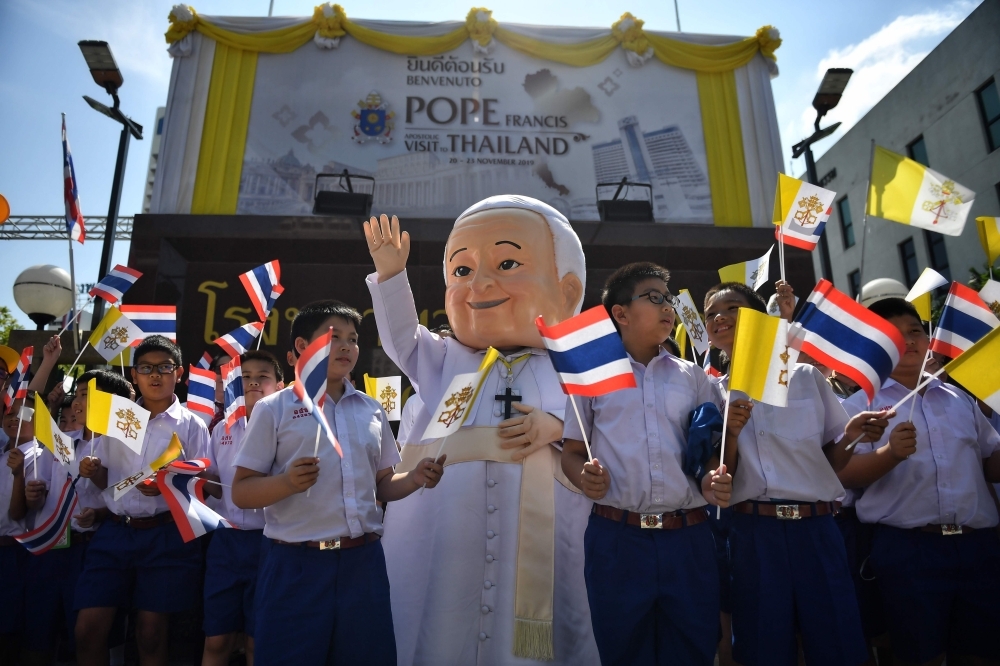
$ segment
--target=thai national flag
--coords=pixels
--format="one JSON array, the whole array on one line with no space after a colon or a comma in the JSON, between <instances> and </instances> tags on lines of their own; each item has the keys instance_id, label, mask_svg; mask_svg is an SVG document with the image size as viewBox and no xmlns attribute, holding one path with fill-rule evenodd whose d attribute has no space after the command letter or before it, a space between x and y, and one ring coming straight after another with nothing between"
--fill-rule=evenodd
<instances>
[{"instance_id":1,"label":"thai national flag","mask_svg":"<svg viewBox=\"0 0 1000 666\"><path fill-rule=\"evenodd\" d=\"M13 373L10 375L8 387L7 391L3 399L5 409L9 409L13 401L26 398L28 385L30 381L30 370L33 354L33 346L29 346L23 350L17 366Z\"/></svg>"},{"instance_id":2,"label":"thai national flag","mask_svg":"<svg viewBox=\"0 0 1000 666\"><path fill-rule=\"evenodd\" d=\"M207 470L211 467L211 463L209 459L205 458L199 458L188 460L175 460L167 464L164 468L168 471L191 475L195 475Z\"/></svg>"},{"instance_id":3,"label":"thai national flag","mask_svg":"<svg viewBox=\"0 0 1000 666\"><path fill-rule=\"evenodd\" d=\"M711 364L711 354L709 349L705 354L702 367L705 373L710 377L719 377L723 375Z\"/></svg>"},{"instance_id":4,"label":"thai national flag","mask_svg":"<svg viewBox=\"0 0 1000 666\"><path fill-rule=\"evenodd\" d=\"M276 259L239 276L258 314L260 321L265 321L276 299L283 292L283 288L280 284L280 262Z\"/></svg>"},{"instance_id":5,"label":"thai national flag","mask_svg":"<svg viewBox=\"0 0 1000 666\"><path fill-rule=\"evenodd\" d=\"M292 387L294 393L318 422L339 455L343 457L342 450L327 421L322 409L326 397L327 381L327 374L332 342L332 328L316 338L299 357L295 367L295 381Z\"/></svg>"},{"instance_id":6,"label":"thai national flag","mask_svg":"<svg viewBox=\"0 0 1000 666\"><path fill-rule=\"evenodd\" d=\"M216 339L215 343L219 345L231 358L235 359L242 355L252 346L253 342L261 333L264 326L263 322L256 322L242 326L234 330L227 334Z\"/></svg>"},{"instance_id":7,"label":"thai national flag","mask_svg":"<svg viewBox=\"0 0 1000 666\"><path fill-rule=\"evenodd\" d=\"M634 375L621 338L603 306L597 306L551 327L545 325L541 316L535 320L565 393L593 397L623 389L636 387Z\"/></svg>"},{"instance_id":8,"label":"thai national flag","mask_svg":"<svg viewBox=\"0 0 1000 666\"><path fill-rule=\"evenodd\" d=\"M904 340L896 327L836 289L828 280L819 281L796 319L789 328L789 345L853 380L866 392L870 402L896 366L905 350Z\"/></svg>"},{"instance_id":9,"label":"thai national flag","mask_svg":"<svg viewBox=\"0 0 1000 666\"><path fill-rule=\"evenodd\" d=\"M13 537L30 552L36 555L40 555L48 551L58 543L66 533L68 525L72 517L78 502L75 485L76 481L68 473L59 493L59 500L51 514L44 519L36 528L24 534L17 535Z\"/></svg>"},{"instance_id":10,"label":"thai national flag","mask_svg":"<svg viewBox=\"0 0 1000 666\"><path fill-rule=\"evenodd\" d=\"M239 356L235 356L231 362L223 366L221 370L223 381L225 425L227 435L238 421L246 426L246 412L241 364Z\"/></svg>"},{"instance_id":11,"label":"thai national flag","mask_svg":"<svg viewBox=\"0 0 1000 666\"><path fill-rule=\"evenodd\" d=\"M212 356L207 350L195 365L195 367L205 370L210 370L212 361Z\"/></svg>"},{"instance_id":12,"label":"thai national flag","mask_svg":"<svg viewBox=\"0 0 1000 666\"><path fill-rule=\"evenodd\" d=\"M166 501L183 540L186 543L217 529L234 527L231 523L206 505L204 491L207 480L191 475L199 473L202 469L195 471L169 471L176 468L177 462L156 473L156 483ZM185 462L202 462L198 460Z\"/></svg>"},{"instance_id":13,"label":"thai national flag","mask_svg":"<svg viewBox=\"0 0 1000 666\"><path fill-rule=\"evenodd\" d=\"M1000 326L1000 322L975 290L958 282L953 282L948 293L942 312L930 344L930 350L954 358L968 349L993 329Z\"/></svg>"},{"instance_id":14,"label":"thai national flag","mask_svg":"<svg viewBox=\"0 0 1000 666\"><path fill-rule=\"evenodd\" d=\"M120 311L141 329L143 333L143 338L154 335L160 335L176 342L176 306L140 305L123 305L119 307ZM132 344L137 347L141 343L141 339Z\"/></svg>"},{"instance_id":15,"label":"thai national flag","mask_svg":"<svg viewBox=\"0 0 1000 666\"><path fill-rule=\"evenodd\" d=\"M216 376L214 371L201 369L193 365L189 367L189 376L187 406L189 410L208 415L211 419L215 414L215 398Z\"/></svg>"},{"instance_id":16,"label":"thai national flag","mask_svg":"<svg viewBox=\"0 0 1000 666\"><path fill-rule=\"evenodd\" d=\"M63 115L62 124L62 141L64 164L64 190L65 216L68 233L71 239L83 244L85 239L85 229L83 216L81 210L74 165L68 143L65 120Z\"/></svg>"},{"instance_id":17,"label":"thai national flag","mask_svg":"<svg viewBox=\"0 0 1000 666\"><path fill-rule=\"evenodd\" d=\"M116 265L109 273L90 289L89 293L90 297L100 297L110 304L118 303L126 291L142 276L141 272L122 265Z\"/></svg>"}]
</instances>

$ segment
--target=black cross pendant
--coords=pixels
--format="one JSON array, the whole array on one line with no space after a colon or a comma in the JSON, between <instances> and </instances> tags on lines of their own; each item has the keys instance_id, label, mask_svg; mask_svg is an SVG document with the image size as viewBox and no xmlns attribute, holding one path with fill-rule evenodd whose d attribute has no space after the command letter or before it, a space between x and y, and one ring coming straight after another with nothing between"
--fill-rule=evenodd
<instances>
[{"instance_id":1,"label":"black cross pendant","mask_svg":"<svg viewBox=\"0 0 1000 666\"><path fill-rule=\"evenodd\" d=\"M499 394L495 396L495 401L502 401L504 404L504 419L511 419L512 407L512 402L519 402L522 400L521 396L513 395L512 390L508 385L503 394Z\"/></svg>"}]
</instances>

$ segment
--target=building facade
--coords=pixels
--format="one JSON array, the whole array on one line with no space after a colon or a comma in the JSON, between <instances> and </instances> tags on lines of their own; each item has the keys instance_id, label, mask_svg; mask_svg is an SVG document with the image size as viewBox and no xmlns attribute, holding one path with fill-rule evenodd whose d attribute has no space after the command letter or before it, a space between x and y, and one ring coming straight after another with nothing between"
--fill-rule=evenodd
<instances>
[{"instance_id":1,"label":"building facade","mask_svg":"<svg viewBox=\"0 0 1000 666\"><path fill-rule=\"evenodd\" d=\"M164 119L166 108L161 106L157 108L148 166L145 187L142 211L144 213L149 213L151 205L154 184L163 131Z\"/></svg>"},{"instance_id":2,"label":"building facade","mask_svg":"<svg viewBox=\"0 0 1000 666\"><path fill-rule=\"evenodd\" d=\"M824 186L838 193L827 228L834 284L845 293L856 295L862 284L881 277L894 278L910 287L925 267L932 267L949 279L967 282L972 266L982 270L986 259L978 238L974 217L1000 215L1000 17L1000 2L986 0L980 6L817 161L817 173ZM865 222L866 197L872 138L879 146L914 159L976 192L974 206L961 236L948 236L869 216L863 275L861 253ZM816 275L822 275L819 252L812 253ZM865 90L847 88L846 95L864 95Z\"/></svg>"}]
</instances>

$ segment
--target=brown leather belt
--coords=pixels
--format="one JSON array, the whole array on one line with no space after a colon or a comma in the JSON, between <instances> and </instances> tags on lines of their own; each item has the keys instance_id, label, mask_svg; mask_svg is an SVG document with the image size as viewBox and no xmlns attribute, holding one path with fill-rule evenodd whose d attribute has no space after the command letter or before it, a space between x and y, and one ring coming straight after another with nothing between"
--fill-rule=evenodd
<instances>
[{"instance_id":1,"label":"brown leather belt","mask_svg":"<svg viewBox=\"0 0 1000 666\"><path fill-rule=\"evenodd\" d=\"M793 520L831 514L835 512L835 502L794 503L782 504L751 501L747 500L733 506L733 510L738 513Z\"/></svg>"},{"instance_id":2,"label":"brown leather belt","mask_svg":"<svg viewBox=\"0 0 1000 666\"><path fill-rule=\"evenodd\" d=\"M708 519L708 511L702 507L663 514L645 514L627 511L604 505L594 504L593 513L601 517L618 522L624 522L630 526L648 529L656 529L673 530L702 523Z\"/></svg>"},{"instance_id":3,"label":"brown leather belt","mask_svg":"<svg viewBox=\"0 0 1000 666\"><path fill-rule=\"evenodd\" d=\"M129 516L123 516L113 513L109 513L109 519L115 523L125 525L134 529L149 529L174 522L172 514L168 511L149 517L138 518Z\"/></svg>"},{"instance_id":4,"label":"brown leather belt","mask_svg":"<svg viewBox=\"0 0 1000 666\"><path fill-rule=\"evenodd\" d=\"M276 539L271 539L272 543L289 546L298 547L315 548L321 550L344 550L359 547L379 540L380 536L374 533L367 533L361 537L356 538L348 537L342 537L328 540L318 541L294 542L289 542Z\"/></svg>"},{"instance_id":5,"label":"brown leather belt","mask_svg":"<svg viewBox=\"0 0 1000 666\"><path fill-rule=\"evenodd\" d=\"M13 536L0 536L0 547L9 547L19 544Z\"/></svg>"},{"instance_id":6,"label":"brown leather belt","mask_svg":"<svg viewBox=\"0 0 1000 666\"><path fill-rule=\"evenodd\" d=\"M913 528L922 532L947 536L967 534L973 532L977 528L973 528L966 526L962 526L954 524L930 524L921 527Z\"/></svg>"},{"instance_id":7,"label":"brown leather belt","mask_svg":"<svg viewBox=\"0 0 1000 666\"><path fill-rule=\"evenodd\" d=\"M74 530L71 533L71 543L76 544L80 544L87 543L92 540L93 536L97 532L93 531L82 532Z\"/></svg>"}]
</instances>

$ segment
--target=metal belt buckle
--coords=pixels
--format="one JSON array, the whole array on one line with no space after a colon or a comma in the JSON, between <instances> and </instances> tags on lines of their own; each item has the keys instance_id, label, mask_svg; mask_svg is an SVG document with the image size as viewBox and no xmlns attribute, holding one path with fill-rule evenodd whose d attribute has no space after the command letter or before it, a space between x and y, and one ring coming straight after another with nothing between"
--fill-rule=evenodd
<instances>
[{"instance_id":1,"label":"metal belt buckle","mask_svg":"<svg viewBox=\"0 0 1000 666\"><path fill-rule=\"evenodd\" d=\"M341 538L335 538L337 539L320 541L319 550L341 549Z\"/></svg>"},{"instance_id":2,"label":"metal belt buckle","mask_svg":"<svg viewBox=\"0 0 1000 666\"><path fill-rule=\"evenodd\" d=\"M123 521L126 526L130 525L132 518L132 517L128 515L124 515L123 517Z\"/></svg>"},{"instance_id":3,"label":"metal belt buckle","mask_svg":"<svg viewBox=\"0 0 1000 666\"><path fill-rule=\"evenodd\" d=\"M644 529L663 529L663 514L640 514L640 526Z\"/></svg>"},{"instance_id":4,"label":"metal belt buckle","mask_svg":"<svg viewBox=\"0 0 1000 666\"><path fill-rule=\"evenodd\" d=\"M942 524L941 529L942 535L960 535L964 532L962 526L955 524Z\"/></svg>"},{"instance_id":5,"label":"metal belt buckle","mask_svg":"<svg viewBox=\"0 0 1000 666\"><path fill-rule=\"evenodd\" d=\"M782 519L796 520L801 519L800 511L798 505L776 505L775 509L777 518Z\"/></svg>"}]
</instances>

